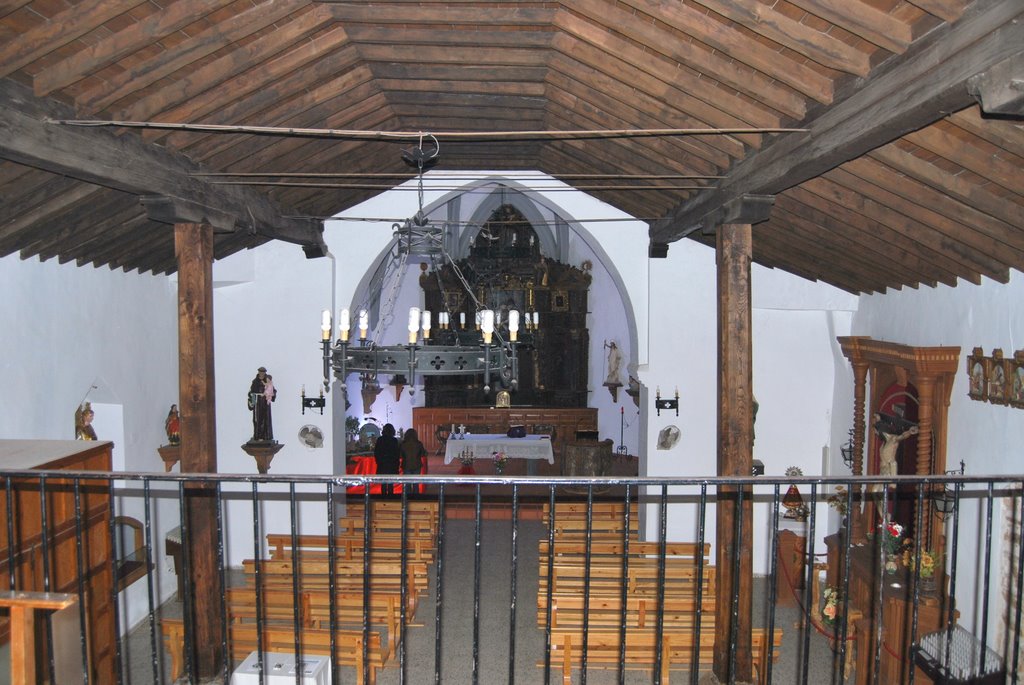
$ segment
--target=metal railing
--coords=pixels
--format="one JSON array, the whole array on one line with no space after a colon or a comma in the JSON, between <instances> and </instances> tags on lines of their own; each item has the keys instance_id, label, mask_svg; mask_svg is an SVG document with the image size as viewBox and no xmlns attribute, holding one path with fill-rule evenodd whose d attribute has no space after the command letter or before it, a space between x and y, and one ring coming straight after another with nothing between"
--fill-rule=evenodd
<instances>
[{"instance_id":1,"label":"metal railing","mask_svg":"<svg viewBox=\"0 0 1024 685\"><path fill-rule=\"evenodd\" d=\"M335 683L372 681L373 669L385 661L376 678L392 682L550 683L560 665L574 682L586 683L597 669L611 669L619 683L635 682L634 667L658 684L668 671L693 683L710 667L707 636L715 633L715 615L731 615L724 679L744 678L737 616L751 610L764 647L752 675L764 683L842 682L852 674L858 683L914 682L920 672L979 677L1003 669L1006 682L1020 682L1022 569L1021 475L833 478L568 478L477 476L284 476L2 471L5 521L0 532L0 589L73 592L79 599L84 683L106 682L86 635L96 606L110 602L113 619L111 678L118 683L171 682L165 628L170 611L179 605L183 624L181 676L194 683L199 677L196 655L210 646L196 644L197 598L203 595L192 579L197 554L214 554L221 588L250 586L255 597L253 617L235 620L225 592L218 594L221 640L216 678L228 683L240 660L229 637L242 624L254 625L260 682L271 682L264 659L266 633L292 633L289 651L298 659L325 653ZM117 592L114 546L105 551L112 587L97 590L89 523L99 490L111 541L114 517L128 513L143 520L145 557L152 562L141 589ZM394 653L385 660L371 651L378 628L371 601L386 554L375 489L383 484L399 485L397 535L388 548L399 559L398 622L392 625ZM859 540L856 524L840 525L825 503L828 498L851 519L868 519L868 512L912 511L909 563L888 576L882 530ZM240 579L241 558L271 560L266 534L283 533L292 547L291 616L269 609L270 568L256 562ZM311 646L303 632L311 628L301 609L309 576L298 571L303 558L326 560L327 619L318 619L330 642ZM573 538L583 559L571 591L582 599L581 617L570 631L559 614L557 544ZM751 538L706 558L701 550L713 540L714 513L728 502L736 513L735 532L750 526ZM158 541L180 524L183 597L172 598L170 574L159 572ZM745 572L741 559L750 559L756 574L749 606L740 591L706 609L717 586L704 578ZM406 580L422 566L412 553L423 547L417 503L433 502L440 514L428 536L427 591ZM696 543L686 616L669 612L682 570L673 543ZM352 564L338 566L344 554L361 570L362 613L354 622L340 610L341 596L352 594ZM945 552L936 562L937 591L924 588L920 555L937 539ZM821 557L837 592L833 617L819 611ZM782 528L802 531L803 549L779 563ZM190 497L213 498L214 521L192 521ZM806 520L785 519L787 494L795 485L805 505ZM651 601L653 624L636 625L629 601L642 596ZM559 518L561 503L580 502L584 514L571 533ZM360 536L341 528L345 506L362 505ZM197 525L212 530L214 550L191 550ZM536 621L525 621L522 597L537 596ZM325 536L316 552L303 547L311 530ZM74 550L71 577L54 557ZM621 613L618 622L596 623L598 609L607 620L609 605ZM54 675L52 637L47 634L49 662L40 669ZM654 579L650 588L631 585L641 572ZM561 639L568 634L580 641L568 656ZM607 553L614 546L620 567L609 572ZM55 532L50 522L64 516L73 526ZM361 641L340 642L345 630L361 635ZM142 616L130 626L119 626L122 616ZM496 624L494 594L504 614ZM609 502L619 506L609 523Z\"/></svg>"}]
</instances>

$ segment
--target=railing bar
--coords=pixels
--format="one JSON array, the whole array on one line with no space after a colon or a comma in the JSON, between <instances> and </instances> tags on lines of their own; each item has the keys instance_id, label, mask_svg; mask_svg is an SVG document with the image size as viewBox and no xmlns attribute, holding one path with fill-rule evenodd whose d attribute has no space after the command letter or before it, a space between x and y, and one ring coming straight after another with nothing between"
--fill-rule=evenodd
<instances>
[{"instance_id":1,"label":"railing bar","mask_svg":"<svg viewBox=\"0 0 1024 685\"><path fill-rule=\"evenodd\" d=\"M83 671L83 684L88 685L91 679L90 670L88 666L89 662L87 635L85 580L83 537L83 523L81 515L77 515L75 523L76 537L76 555L77 585L79 609L80 643ZM76 514L81 512L81 482L79 478L75 478L73 488L74 506Z\"/></svg>"},{"instance_id":2,"label":"railing bar","mask_svg":"<svg viewBox=\"0 0 1024 685\"><path fill-rule=\"evenodd\" d=\"M877 576L878 580L875 608L875 627L874 663L872 674L872 682L877 685L879 677L883 639L883 593L885 580L885 552L883 548L882 536L885 534L884 525L888 519L889 503L889 484L882 484L882 506L879 512L882 516L882 528L877 530L872 537L873 544L876 548L878 560Z\"/></svg>"},{"instance_id":3,"label":"railing bar","mask_svg":"<svg viewBox=\"0 0 1024 685\"><path fill-rule=\"evenodd\" d=\"M408 520L408 495L409 485L402 485L401 503L400 564L400 572L402 580L400 584L400 603L398 633L398 641L399 679L400 685L405 682L405 665L406 649L405 636L407 589L406 584L407 572L408 534L407 530Z\"/></svg>"},{"instance_id":4,"label":"railing bar","mask_svg":"<svg viewBox=\"0 0 1024 685\"><path fill-rule=\"evenodd\" d=\"M337 615L337 561L336 518L337 512L335 502L335 480L327 483L326 494L327 502L328 566L328 595L330 640L330 664L331 682L339 682L337 632L338 628Z\"/></svg>"},{"instance_id":5,"label":"railing bar","mask_svg":"<svg viewBox=\"0 0 1024 685\"><path fill-rule=\"evenodd\" d=\"M302 553L299 545L297 523L297 507L295 483L291 482L289 486L290 543L293 569L292 578L293 604L292 612L293 616L293 632L295 660L297 664L302 662L299 590L300 586L299 579L299 572L302 562ZM303 668L295 668L295 685L301 685Z\"/></svg>"},{"instance_id":6,"label":"railing bar","mask_svg":"<svg viewBox=\"0 0 1024 685\"><path fill-rule=\"evenodd\" d=\"M264 617L262 596L263 590L263 562L260 508L259 505L258 482L253 481L252 486L253 526L253 536L255 575L255 592L257 636L257 665L260 685L265 685L264 648ZM293 575L298 572L293 563L292 571Z\"/></svg>"},{"instance_id":7,"label":"railing bar","mask_svg":"<svg viewBox=\"0 0 1024 685\"><path fill-rule=\"evenodd\" d=\"M109 541L107 565L111 584L110 588L114 639L114 670L116 682L120 685L124 680L122 657L122 643L120 637L120 624L119 593L117 587L117 543L115 539L116 533L116 503L114 485L114 480L107 480L108 511L108 525ZM82 519L81 510L76 510L76 519ZM47 620L47 632L50 633L50 621Z\"/></svg>"},{"instance_id":8,"label":"railing bar","mask_svg":"<svg viewBox=\"0 0 1024 685\"><path fill-rule=\"evenodd\" d=\"M475 485L474 530L474 555L473 596L472 657L472 685L477 685L479 681L480 600L481 562L482 491L480 483Z\"/></svg>"},{"instance_id":9,"label":"railing bar","mask_svg":"<svg viewBox=\"0 0 1024 685\"><path fill-rule=\"evenodd\" d=\"M771 685L773 660L772 656L775 631L775 614L778 584L776 578L778 567L779 510L781 501L780 486L776 484L773 490L772 521L772 533L770 541L768 587L768 627L767 650L768 657L765 662L766 674L765 681L767 685Z\"/></svg>"},{"instance_id":10,"label":"railing bar","mask_svg":"<svg viewBox=\"0 0 1024 685\"><path fill-rule=\"evenodd\" d=\"M663 485L661 490L659 520L659 540L657 570L658 583L656 597L657 604L654 677L655 683L660 685L661 681L663 654L664 605L665 597L666 561L667 529L668 487Z\"/></svg>"},{"instance_id":11,"label":"railing bar","mask_svg":"<svg viewBox=\"0 0 1024 685\"><path fill-rule=\"evenodd\" d=\"M16 546L15 541L14 525L13 490L12 478L8 477L4 479L5 483L6 503L5 501L7 530L8 576L8 589L15 590L15 581L16 577L15 566L15 558L14 551Z\"/></svg>"},{"instance_id":12,"label":"railing bar","mask_svg":"<svg viewBox=\"0 0 1024 685\"><path fill-rule=\"evenodd\" d=\"M231 676L230 669L231 661L228 646L228 619L226 589L229 585L225 561L226 557L224 549L223 500L222 483L217 481L214 494L215 502L215 521L217 541L216 549L217 561L221 579L221 647L224 685L228 685Z\"/></svg>"},{"instance_id":13,"label":"railing bar","mask_svg":"<svg viewBox=\"0 0 1024 685\"><path fill-rule=\"evenodd\" d=\"M706 519L707 497L707 482L700 484L700 509L698 513L698 540L697 607L693 654L693 659L691 667L691 685L697 685L700 668L700 644L703 615L703 604L705 569Z\"/></svg>"},{"instance_id":14,"label":"railing bar","mask_svg":"<svg viewBox=\"0 0 1024 685\"><path fill-rule=\"evenodd\" d=\"M739 588L741 567L740 558L740 546L742 530L743 491L742 486L735 486L735 490L729 490L735 493L735 515L733 519L733 543L731 564L732 568L730 583L731 596L729 613L730 613L729 639L728 678L730 685L735 685L737 676L736 671L736 648L738 632L739 612Z\"/></svg>"},{"instance_id":15,"label":"railing bar","mask_svg":"<svg viewBox=\"0 0 1024 685\"><path fill-rule=\"evenodd\" d=\"M583 617L581 655L581 685L586 685L587 680L589 634L589 603L590 595L593 525L593 486L587 486L585 538L585 556L583 602Z\"/></svg>"},{"instance_id":16,"label":"railing bar","mask_svg":"<svg viewBox=\"0 0 1024 685\"><path fill-rule=\"evenodd\" d=\"M1018 548L1018 555L1016 560L1017 570L1017 578L1016 595L1017 599L1015 611L1015 627L1013 643L1012 681L1013 685L1018 684L1018 675L1020 651L1020 644L1022 621L1022 607L1024 601L1020 598L1024 597L1024 554L1020 553L1024 545L1024 515L1020 519L1020 530L1017 544ZM1018 501L1024 500L1024 480L1018 483ZM1022 505L1017 511L1024 511L1024 505ZM1012 537L1011 539L1011 554L1013 550ZM1013 499L1011 496L1011 504Z\"/></svg>"},{"instance_id":17,"label":"railing bar","mask_svg":"<svg viewBox=\"0 0 1024 685\"><path fill-rule=\"evenodd\" d=\"M911 627L907 651L905 657L909 664L909 685L914 685L916 672L914 655L919 648L918 642L919 616L921 555L924 548L922 535L924 522L923 513L925 504L923 484L919 483L916 489L914 544L912 553L915 560L913 564L912 580L913 586L911 614Z\"/></svg>"},{"instance_id":18,"label":"railing bar","mask_svg":"<svg viewBox=\"0 0 1024 685\"><path fill-rule=\"evenodd\" d=\"M945 672L949 672L951 653L952 630L955 624L956 618L954 603L952 600L956 595L959 531L959 516L961 483L956 483L954 487L954 497L951 553L950 566L951 572L946 630L946 641L943 665Z\"/></svg>"},{"instance_id":19,"label":"railing bar","mask_svg":"<svg viewBox=\"0 0 1024 685\"><path fill-rule=\"evenodd\" d=\"M517 608L517 585L519 506L518 484L513 484L512 489L512 506L511 517L512 521L511 544L510 600L509 635L509 670L508 685L515 685L516 628Z\"/></svg>"},{"instance_id":20,"label":"railing bar","mask_svg":"<svg viewBox=\"0 0 1024 685\"><path fill-rule=\"evenodd\" d=\"M846 523L843 527L842 536L840 541L843 551L843 563L841 587L843 588L842 595L843 607L840 622L840 682L845 682L846 676L846 661L850 603L849 590L849 578L851 562L852 539L853 491L853 482L848 482L846 488Z\"/></svg>"},{"instance_id":21,"label":"railing bar","mask_svg":"<svg viewBox=\"0 0 1024 685\"><path fill-rule=\"evenodd\" d=\"M618 674L618 685L624 685L625 681L626 644L627 622L627 604L629 596L628 580L629 576L629 546L631 515L630 506L631 502L631 488L626 485L624 498L625 502L623 518L623 525L622 542L623 546L621 603L620 614L620 654Z\"/></svg>"},{"instance_id":22,"label":"railing bar","mask_svg":"<svg viewBox=\"0 0 1024 685\"><path fill-rule=\"evenodd\" d=\"M150 635L151 661L154 683L160 682L159 673L159 645L156 626L156 590L154 580L157 574L154 573L155 557L152 539L151 482L147 478L143 483L144 533L147 569L147 578L148 620ZM83 657L85 654L84 633L83 631ZM87 679L82 681L88 683Z\"/></svg>"},{"instance_id":23,"label":"railing bar","mask_svg":"<svg viewBox=\"0 0 1024 685\"><path fill-rule=\"evenodd\" d=\"M370 576L371 572L370 553L372 541L372 533L371 529L372 515L371 484L367 483L364 488L363 499L364 507L363 511L364 525L363 538L362 619L362 661L363 671L362 678L364 683L370 682L370 672L368 655L369 631ZM382 496L384 494L386 485L382 482L381 487ZM403 578L400 584L404 585L405 579Z\"/></svg>"},{"instance_id":24,"label":"railing bar","mask_svg":"<svg viewBox=\"0 0 1024 685\"><path fill-rule=\"evenodd\" d=\"M196 678L194 658L195 651L194 618L194 599L192 595L190 530L185 499L185 480L180 480L178 495L181 534L182 564L182 571L184 578L183 586L185 597L181 598L183 606L183 623L185 630L185 638L183 646L186 670L189 682L194 682Z\"/></svg>"},{"instance_id":25,"label":"railing bar","mask_svg":"<svg viewBox=\"0 0 1024 685\"><path fill-rule=\"evenodd\" d=\"M445 486L442 482L439 487L438 498L438 524L436 578L435 621L435 644L434 667L435 671L434 678L435 685L441 685L442 669L442 620L444 564L445 522L446 517L445 506Z\"/></svg>"},{"instance_id":26,"label":"railing bar","mask_svg":"<svg viewBox=\"0 0 1024 685\"><path fill-rule=\"evenodd\" d=\"M981 674L985 672L990 601L991 554L992 548L994 483L990 481L987 487L985 530L985 541L983 591L981 596L983 597L981 627L981 645L979 651L979 666L978 673Z\"/></svg>"},{"instance_id":27,"label":"railing bar","mask_svg":"<svg viewBox=\"0 0 1024 685\"><path fill-rule=\"evenodd\" d=\"M46 499L46 476L40 477L40 483L41 541L44 592L49 592L51 588L51 577L49 553L49 530ZM45 624L45 636L48 660L47 665L49 677L51 682L55 681L54 661L51 623L47 620Z\"/></svg>"},{"instance_id":28,"label":"railing bar","mask_svg":"<svg viewBox=\"0 0 1024 685\"><path fill-rule=\"evenodd\" d=\"M553 569L555 546L555 520L556 488L555 484L549 484L548 540L547 575L545 611L545 625L544 684L550 685L551 665L551 626L554 574Z\"/></svg>"}]
</instances>

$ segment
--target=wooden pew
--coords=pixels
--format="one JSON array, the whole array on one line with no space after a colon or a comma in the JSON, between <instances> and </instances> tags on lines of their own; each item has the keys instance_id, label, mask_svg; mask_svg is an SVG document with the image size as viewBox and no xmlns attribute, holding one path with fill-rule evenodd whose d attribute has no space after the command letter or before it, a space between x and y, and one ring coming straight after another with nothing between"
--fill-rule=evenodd
<instances>
[{"instance_id":1,"label":"wooden pew","mask_svg":"<svg viewBox=\"0 0 1024 685\"><path fill-rule=\"evenodd\" d=\"M262 620L274 622L293 622L297 605L301 626L329 630L331 602L329 590L303 590L296 597L291 590L279 588L267 588L260 591ZM372 629L385 629L389 651L394 652L400 630L399 596L391 594L371 594L367 596L367 622ZM257 606L256 591L253 586L227 588L226 595L228 617L231 622L254 622L257 618ZM361 593L335 593L334 598L336 621L338 627L361 629L364 615L364 601ZM412 616L407 616L407 622L411 620Z\"/></svg>"},{"instance_id":2,"label":"wooden pew","mask_svg":"<svg viewBox=\"0 0 1024 685\"><path fill-rule=\"evenodd\" d=\"M371 558L375 560L400 560L403 551L401 537L389 534L381 535L374 533L371 537ZM341 560L359 560L363 559L364 536L360 533L335 536L335 558ZM327 560L329 538L325 535L298 535L297 539L299 554L303 558ZM405 552L407 560L431 564L435 560L436 547L430 540L414 537L406 539ZM287 559L292 557L292 536L288 534L268 534L266 538L272 559Z\"/></svg>"},{"instance_id":3,"label":"wooden pew","mask_svg":"<svg viewBox=\"0 0 1024 685\"><path fill-rule=\"evenodd\" d=\"M388 647L383 644L379 632L371 631L366 634L367 660L363 661L364 635L361 630L340 630L333 633L336 644L337 665L355 667L356 681L359 685L373 685L376 681L376 671L384 666L389 657ZM181 675L184 663L185 628L182 619L161 619L161 632L171 658L171 680L176 681ZM241 660L260 647L256 623L234 623L228 623L228 644L231 658ZM264 651L293 653L295 649L295 632L292 624L268 624L262 625L262 647ZM299 633L301 653L311 655L331 655L331 630L302 627ZM368 667L369 679L364 679L364 662Z\"/></svg>"},{"instance_id":4,"label":"wooden pew","mask_svg":"<svg viewBox=\"0 0 1024 685\"><path fill-rule=\"evenodd\" d=\"M591 595L621 596L624 582L628 593L656 596L660 577L656 559L639 558L631 560L629 568L624 576L621 564L592 564L589 569L589 587L587 581L588 569L580 563L553 563L551 578L553 595L578 594L588 587ZM699 575L696 565L691 561L687 563L670 563L671 559L666 559L664 579L665 583L665 596L671 598L691 598L697 595L698 582L702 585L704 596L714 596L716 574L714 566L705 566ZM538 609L545 607L549 579L547 564L540 568L538 587Z\"/></svg>"},{"instance_id":5,"label":"wooden pew","mask_svg":"<svg viewBox=\"0 0 1024 685\"><path fill-rule=\"evenodd\" d=\"M696 654L696 667L705 671L713 665L715 632L702 630L697 646L694 632L687 630L665 631L662 635L661 666L661 684L669 685L670 669L692 665ZM581 629L553 631L551 643L551 664L561 664L563 685L571 685L572 667L580 668L583 638ZM587 667L618 668L621 661L622 640L619 631L589 631L587 639ZM625 668L654 670L657 636L653 629L640 631L627 631L625 642ZM768 633L762 629L753 629L752 634L752 646L755 680L760 683L764 682L765 667L768 659L777 660L783 632L777 629L774 634L774 640L769 646Z\"/></svg>"},{"instance_id":6,"label":"wooden pew","mask_svg":"<svg viewBox=\"0 0 1024 685\"><path fill-rule=\"evenodd\" d=\"M298 586L301 591L316 589L328 590L330 581L330 565L327 559L271 559L267 560L243 560L243 567L247 585L254 586L258 566L262 587L289 590L293 589L292 573L298 572L299 577ZM375 562L370 564L369 591L374 594L390 594L398 597L404 584L406 589L408 614L415 614L419 593L426 590L428 582L427 565L421 562L407 562L404 579L400 562ZM362 559L349 561L336 561L334 565L335 592L362 594L364 585L364 567Z\"/></svg>"},{"instance_id":7,"label":"wooden pew","mask_svg":"<svg viewBox=\"0 0 1024 685\"><path fill-rule=\"evenodd\" d=\"M622 540L597 539L590 542L590 563L622 563L622 557L626 550L626 546ZM554 547L556 560L562 562L577 561L582 564L586 561L587 546L585 541L575 537L556 537ZM686 558L696 565L698 557L703 558L705 565L709 565L708 558L710 551L710 544L706 542L701 550L696 543L684 542L665 542L665 558ZM661 553L661 542L644 542L630 540L628 546L629 558L657 558ZM548 557L549 541L543 538L539 543L539 552L540 568L543 573Z\"/></svg>"},{"instance_id":8,"label":"wooden pew","mask_svg":"<svg viewBox=\"0 0 1024 685\"><path fill-rule=\"evenodd\" d=\"M682 628L692 630L697 626L697 598L677 599L668 598L661 602L655 597L627 595L625 602L625 620L623 624L623 601L621 597L594 596L588 599L578 594L553 597L551 607L551 630L582 628L584 622L583 605L587 605L587 626L593 630L617 630L624 624L629 630L654 628L657 624L660 606L662 625L665 630ZM700 630L714 630L715 616L715 597L701 598ZM537 624L544 625L546 617L539 612Z\"/></svg>"},{"instance_id":9,"label":"wooden pew","mask_svg":"<svg viewBox=\"0 0 1024 685\"><path fill-rule=\"evenodd\" d=\"M609 502L597 501L592 503L590 529L592 537L599 539L622 539L625 507L623 502ZM574 537L581 538L587 534L587 502L555 502L554 527L556 538L569 539ZM638 539L639 529L637 508L635 502L631 502L630 511L630 539ZM545 526L550 528L550 504L544 504L542 520Z\"/></svg>"}]
</instances>

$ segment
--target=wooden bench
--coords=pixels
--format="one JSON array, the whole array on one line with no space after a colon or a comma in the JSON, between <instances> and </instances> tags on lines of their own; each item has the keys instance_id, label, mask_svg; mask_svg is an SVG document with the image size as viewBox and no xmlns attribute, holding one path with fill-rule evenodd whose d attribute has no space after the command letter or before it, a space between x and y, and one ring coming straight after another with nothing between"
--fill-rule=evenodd
<instances>
[{"instance_id":1,"label":"wooden bench","mask_svg":"<svg viewBox=\"0 0 1024 685\"><path fill-rule=\"evenodd\" d=\"M363 560L336 561L334 565L335 592L362 594L365 580L371 593L399 596L404 585L406 593L406 611L414 615L420 593L426 590L428 582L427 565L421 562L407 562L403 578L400 562L375 562L370 565L369 578L365 578ZM257 571L263 588L290 590L294 588L293 573L298 573L298 587L301 591L330 589L331 566L328 560L288 559L271 559L267 560L243 560L243 567L247 585L255 587Z\"/></svg>"},{"instance_id":2,"label":"wooden bench","mask_svg":"<svg viewBox=\"0 0 1024 685\"><path fill-rule=\"evenodd\" d=\"M373 534L371 538L371 546L370 557L375 560L400 560L403 551L402 538L390 534L382 535ZM329 537L325 535L300 535L296 538L300 557L311 559L327 559L329 555ZM360 533L335 536L335 559L344 560L359 560L363 558L364 536ZM436 548L430 540L414 537L406 540L404 550L407 560L431 564L435 560ZM292 538L291 534L268 534L266 538L272 559L287 559L293 557Z\"/></svg>"},{"instance_id":3,"label":"wooden bench","mask_svg":"<svg viewBox=\"0 0 1024 685\"><path fill-rule=\"evenodd\" d=\"M584 604L587 609L587 626L593 630L617 629L624 624L629 630L653 628L657 625L660 607L663 629L683 628L693 630L697 624L698 606L696 598L678 599L669 598L659 602L657 597L627 595L625 602L625 617L623 617L623 601L621 597L596 596L588 598L578 594L553 597L551 605L551 630L566 628L582 628L584 621ZM714 631L715 597L702 597L700 607L700 629ZM539 607L537 623L543 627L546 618Z\"/></svg>"},{"instance_id":4,"label":"wooden bench","mask_svg":"<svg viewBox=\"0 0 1024 685\"><path fill-rule=\"evenodd\" d=\"M656 660L657 636L652 628L644 631L627 631L625 642L625 662L621 660L622 640L619 631L589 631L587 638L587 667L618 668L621 662L625 668L653 670ZM701 630L698 646L693 632L686 629L662 632L660 683L668 685L671 668L695 665L699 670L707 670L712 666L715 652L715 636L713 630L707 631ZM571 685L572 667L580 668L583 642L582 628L552 631L550 655L552 664L561 664L563 685ZM777 660L783 631L776 629L773 642L769 647L767 631L755 628L752 632L752 647L755 681L764 682L766 659Z\"/></svg>"},{"instance_id":5,"label":"wooden bench","mask_svg":"<svg viewBox=\"0 0 1024 685\"><path fill-rule=\"evenodd\" d=\"M551 566L552 596L577 594L589 588L590 595L621 596L624 583L628 593L656 596L661 575L658 570L657 559L640 558L632 559L625 576L621 564L593 564L588 568L581 564L556 562ZM687 563L672 563L672 559L666 559L664 578L666 598L685 598L696 597L699 585L703 587L704 596L714 596L716 573L714 566L705 566L698 575L698 568L691 560L677 560ZM547 564L541 567L538 582L538 607L542 609L546 602L547 587L549 580Z\"/></svg>"},{"instance_id":6,"label":"wooden bench","mask_svg":"<svg viewBox=\"0 0 1024 685\"><path fill-rule=\"evenodd\" d=\"M338 665L355 667L356 682L361 685L373 685L376 681L376 671L384 666L389 657L388 647L382 643L380 632L371 631L366 634L366 662L363 657L364 643L364 633L360 630L337 630L333 634L336 645L336 661ZM228 644L230 656L236 660L240 660L262 647L263 651L294 653L296 633L293 625L277 624L264 624L259 632L255 623L228 623ZM161 619L161 632L171 658L171 680L176 681L181 675L184 662L185 629L182 619ZM301 653L309 655L331 655L331 630L300 627L298 634ZM369 678L364 680L364 670L368 671ZM262 632L262 645L258 641Z\"/></svg>"},{"instance_id":7,"label":"wooden bench","mask_svg":"<svg viewBox=\"0 0 1024 685\"><path fill-rule=\"evenodd\" d=\"M592 503L590 518L590 534L597 539L622 539L625 507L624 502L606 502L598 501ZM555 504L554 527L556 538L567 539L576 539L584 537L588 531L586 502L563 502ZM639 524L636 503L631 501L630 510L630 539L638 539ZM546 503L543 508L542 520L546 528L551 528L550 505Z\"/></svg>"},{"instance_id":8,"label":"wooden bench","mask_svg":"<svg viewBox=\"0 0 1024 685\"><path fill-rule=\"evenodd\" d=\"M326 629L331 627L330 619L331 601L329 592L325 590L303 590L296 597L292 591L278 588L266 588L260 594L262 620L274 622L293 622L297 606L300 626ZM379 594L369 593L366 603L368 627L385 629L390 652L394 652L400 630L399 597L392 594ZM257 604L255 587L229 587L225 593L229 620L234 622L257 621ZM336 625L340 627L362 627L364 612L364 599L361 593L335 593L334 598ZM407 616L407 623L412 617Z\"/></svg>"},{"instance_id":9,"label":"wooden bench","mask_svg":"<svg viewBox=\"0 0 1024 685\"><path fill-rule=\"evenodd\" d=\"M623 555L626 551L626 546L621 540L593 539L589 547L591 563L608 563L621 565ZM696 543L682 542L665 542L664 549L666 559L686 558L696 565L698 558L703 558L705 565L709 565L708 559L711 544L705 543L701 550ZM554 547L556 561L563 562L577 561L582 564L586 561L587 549L586 542L577 538L556 537ZM662 552L662 545L658 542L645 542L629 540L628 551L631 560L635 558L657 558ZM548 558L549 541L545 539L539 542L539 553L540 569L543 574Z\"/></svg>"}]
</instances>

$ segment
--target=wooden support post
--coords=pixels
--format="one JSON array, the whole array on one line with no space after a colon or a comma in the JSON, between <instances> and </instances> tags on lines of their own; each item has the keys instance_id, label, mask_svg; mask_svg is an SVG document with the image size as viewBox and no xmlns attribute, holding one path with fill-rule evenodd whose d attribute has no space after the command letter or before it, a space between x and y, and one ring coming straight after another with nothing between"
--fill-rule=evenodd
<instances>
[{"instance_id":1,"label":"wooden support post","mask_svg":"<svg viewBox=\"0 0 1024 685\"><path fill-rule=\"evenodd\" d=\"M181 472L217 473L216 446L213 332L212 265L213 259L213 229L209 225L181 223L175 225L175 244L179 278L179 398L181 425ZM186 488L187 538L192 595L194 644L199 646L194 657L195 676L201 679L215 676L222 667L222 634L220 609L223 592L217 557L218 541L216 535L217 505L214 488L196 484Z\"/></svg>"},{"instance_id":2,"label":"wooden support post","mask_svg":"<svg viewBox=\"0 0 1024 685\"><path fill-rule=\"evenodd\" d=\"M718 383L718 476L752 475L753 417L751 323L751 288L752 226L748 224L724 224L717 231L719 372ZM720 682L748 683L752 681L752 645L751 628L752 606L752 506L749 488L744 489L742 506L738 505L740 488L721 486L718 491L716 526L718 581L716 592L718 610L715 623L715 643L713 672Z\"/></svg>"},{"instance_id":3,"label":"wooden support post","mask_svg":"<svg viewBox=\"0 0 1024 685\"><path fill-rule=\"evenodd\" d=\"M861 476L865 474L864 463L864 455L866 432L865 410L866 382L869 364L865 361L853 361L854 381L854 429L853 440L854 460L852 466L852 475ZM864 515L851 510L848 514L848 520L851 527L851 539L855 544L866 540ZM857 493L863 497L867 493Z\"/></svg>"}]
</instances>

